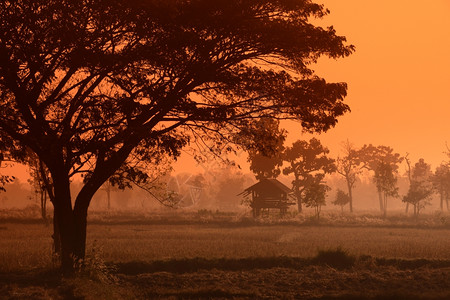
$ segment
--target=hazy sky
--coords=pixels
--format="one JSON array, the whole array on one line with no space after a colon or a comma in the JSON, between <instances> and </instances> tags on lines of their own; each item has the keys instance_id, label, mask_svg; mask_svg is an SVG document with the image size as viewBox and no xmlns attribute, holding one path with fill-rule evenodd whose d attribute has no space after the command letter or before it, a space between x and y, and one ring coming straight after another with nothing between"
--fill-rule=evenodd
<instances>
[{"instance_id":1,"label":"hazy sky","mask_svg":"<svg viewBox=\"0 0 450 300\"><path fill-rule=\"evenodd\" d=\"M346 101L352 109L351 113L339 119L338 125L323 136L323 142L333 150L339 151L339 142L347 138L357 146L368 143L389 145L402 154L408 151L413 159L423 158L434 165L438 164L447 157L443 153L446 142L450 142L450 0L415 1L399 0L392 1L386 0L371 1L349 0L328 0L323 2L332 12L322 21L326 24L333 24L339 34L345 35L357 48L356 52L350 57L336 61L322 60L316 69L318 74L332 81L343 81L348 83L349 87Z\"/></svg>"},{"instance_id":2,"label":"hazy sky","mask_svg":"<svg viewBox=\"0 0 450 300\"><path fill-rule=\"evenodd\" d=\"M390 146L403 155L409 152L413 162L422 157L434 167L447 157L444 154L446 142L450 140L450 0L432 0L428 1L392 0L365 1L359 0L324 0L318 1L330 9L331 13L318 23L322 26L333 25L339 35L345 35L349 42L356 46L356 52L348 58L337 60L321 59L315 69L318 75L325 77L330 82L348 82L348 95L345 101L350 105L352 112L340 118L337 126L319 137L329 147L335 157L340 151L342 141L348 139L358 147L368 143ZM289 133L288 142L303 138L295 124L286 124ZM187 164L183 158L182 167Z\"/></svg>"}]
</instances>

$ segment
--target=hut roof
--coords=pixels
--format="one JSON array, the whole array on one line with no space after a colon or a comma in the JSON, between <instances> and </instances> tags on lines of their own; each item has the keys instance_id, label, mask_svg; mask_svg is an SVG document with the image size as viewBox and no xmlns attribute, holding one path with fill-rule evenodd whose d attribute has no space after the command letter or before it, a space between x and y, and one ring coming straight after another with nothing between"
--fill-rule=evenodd
<instances>
[{"instance_id":1,"label":"hut roof","mask_svg":"<svg viewBox=\"0 0 450 300\"><path fill-rule=\"evenodd\" d=\"M278 190L284 192L288 194L293 192L292 190L282 183L276 179L261 179L260 181L244 190L241 194L248 194L253 191L261 192L262 191L267 191L267 189L271 189Z\"/></svg>"}]
</instances>

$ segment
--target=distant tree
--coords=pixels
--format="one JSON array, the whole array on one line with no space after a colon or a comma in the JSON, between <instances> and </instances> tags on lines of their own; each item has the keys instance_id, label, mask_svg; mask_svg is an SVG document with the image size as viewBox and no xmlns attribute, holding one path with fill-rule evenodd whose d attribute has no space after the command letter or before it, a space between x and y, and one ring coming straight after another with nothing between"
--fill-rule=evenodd
<instances>
[{"instance_id":1,"label":"distant tree","mask_svg":"<svg viewBox=\"0 0 450 300\"><path fill-rule=\"evenodd\" d=\"M105 182L100 189L106 193L107 207L108 212L111 208L111 193L113 189L113 188L110 181L109 180Z\"/></svg>"},{"instance_id":2,"label":"distant tree","mask_svg":"<svg viewBox=\"0 0 450 300\"><path fill-rule=\"evenodd\" d=\"M347 140L343 145L344 155L336 159L336 172L342 176L343 176L346 182L347 186L349 201L349 206L350 212L353 212L353 189L357 180L363 169L364 165L361 160L359 150Z\"/></svg>"},{"instance_id":3,"label":"distant tree","mask_svg":"<svg viewBox=\"0 0 450 300\"><path fill-rule=\"evenodd\" d=\"M28 150L27 157L22 161L27 165L29 169L29 174L31 177L29 180L30 185L33 187L35 193L39 198L40 202L41 214L42 219L47 223L47 206L48 198L53 202L53 186L51 180L50 175L47 169L44 164L34 152Z\"/></svg>"},{"instance_id":4,"label":"distant tree","mask_svg":"<svg viewBox=\"0 0 450 300\"><path fill-rule=\"evenodd\" d=\"M373 179L378 191L381 191L382 195L383 205L382 204L383 210L383 214L386 218L387 212L387 205L389 197L398 197L398 192L396 172L393 169L393 165L387 162L382 162L377 165L375 170L375 174Z\"/></svg>"},{"instance_id":5,"label":"distant tree","mask_svg":"<svg viewBox=\"0 0 450 300\"><path fill-rule=\"evenodd\" d=\"M440 209L444 211L444 202L446 202L447 211L449 209L450 187L450 165L447 163L441 163L436 169L431 179L435 191L439 194L440 198Z\"/></svg>"},{"instance_id":6,"label":"distant tree","mask_svg":"<svg viewBox=\"0 0 450 300\"><path fill-rule=\"evenodd\" d=\"M242 197L238 196L247 186L252 184L252 180L251 176L247 176L235 167L231 166L226 166L216 171L214 178L210 178L211 181L209 185L210 191L209 195L212 199L214 207L223 210L237 210L242 202Z\"/></svg>"},{"instance_id":7,"label":"distant tree","mask_svg":"<svg viewBox=\"0 0 450 300\"><path fill-rule=\"evenodd\" d=\"M290 165L283 169L283 173L286 175L293 174L295 179L292 182L294 193L297 199L298 207L298 211L302 212L302 203L306 198L306 193L311 189L318 190L317 186L324 178L326 174L330 174L336 170L334 159L328 157L329 152L328 148L324 147L318 139L313 138L309 141L299 140L293 143L291 147L286 147L283 157L286 162Z\"/></svg>"},{"instance_id":8,"label":"distant tree","mask_svg":"<svg viewBox=\"0 0 450 300\"><path fill-rule=\"evenodd\" d=\"M276 178L281 173L280 168L283 163L282 154L284 148L283 144L286 137L286 131L279 128L279 122L280 121L268 118L262 118L256 123L255 132L265 141L264 145L260 145L259 147L253 147L248 149L248 160L250 164L250 170L252 170L255 175L256 179L260 180L264 178Z\"/></svg>"},{"instance_id":9,"label":"distant tree","mask_svg":"<svg viewBox=\"0 0 450 300\"><path fill-rule=\"evenodd\" d=\"M110 206L110 198L108 201L108 192L110 193L114 190L121 190L138 188L144 191L150 196L152 200L155 200L164 206L174 208L178 205L178 200L174 192L169 191L167 185L172 170L172 160L168 157L157 157L157 159L152 163L146 160L140 161L135 157L122 167L104 183L103 188L106 189L108 205Z\"/></svg>"},{"instance_id":10,"label":"distant tree","mask_svg":"<svg viewBox=\"0 0 450 300\"><path fill-rule=\"evenodd\" d=\"M433 186L431 181L432 177L431 166L424 161L424 159L419 159L412 169L411 176L411 183L407 194L403 197L402 201L413 205L414 209L414 216L418 216L420 212L425 206L430 204L429 202L431 197L433 193Z\"/></svg>"},{"instance_id":11,"label":"distant tree","mask_svg":"<svg viewBox=\"0 0 450 300\"><path fill-rule=\"evenodd\" d=\"M360 156L365 168L366 168L374 172L373 179L376 186L379 198L380 211L384 213L386 210L384 204L386 200L384 196L386 194L382 187L386 187L389 190L385 185L392 180L395 176L394 174L398 172L399 164L403 161L403 157L399 153L395 153L392 147L382 145L376 146L370 145L364 145L360 150ZM381 177L385 176L385 178Z\"/></svg>"},{"instance_id":12,"label":"distant tree","mask_svg":"<svg viewBox=\"0 0 450 300\"><path fill-rule=\"evenodd\" d=\"M405 158L405 162L407 166L407 168L406 173L409 185L410 187L411 185L411 175L412 171L411 162L409 158L409 153L406 153ZM410 202L406 202L406 204L405 213L408 214Z\"/></svg>"},{"instance_id":13,"label":"distant tree","mask_svg":"<svg viewBox=\"0 0 450 300\"><path fill-rule=\"evenodd\" d=\"M331 189L327 185L323 184L319 179L320 178L315 178L315 180L306 186L303 191L304 195L304 202L306 207L314 207L316 218L319 219L322 206L326 206L326 193Z\"/></svg>"},{"instance_id":14,"label":"distant tree","mask_svg":"<svg viewBox=\"0 0 450 300\"><path fill-rule=\"evenodd\" d=\"M5 191L6 191L5 186L5 185L14 181L14 176L0 174L0 192Z\"/></svg>"},{"instance_id":15,"label":"distant tree","mask_svg":"<svg viewBox=\"0 0 450 300\"><path fill-rule=\"evenodd\" d=\"M196 142L233 140L237 136L248 144L264 144L264 140L252 132L256 120L264 117L297 120L304 131L325 131L336 124L338 118L350 109L343 101L347 88L345 83L329 83L315 75L311 67L322 54L334 58L350 55L354 48L345 44L345 37L338 36L332 26L326 29L310 24L311 18L325 16L328 12L324 7L309 0L282 0L172 1L123 1L16 0L0 2L0 136L13 141L11 148L28 147L40 158L50 172L55 196L54 207L61 236L63 273L73 273L74 261L85 257L87 216L92 197L106 181L120 170L128 176L134 176L133 163L137 160L157 165L160 157L168 156L177 157L184 146ZM84 174L84 185L72 203L70 181L77 174Z\"/></svg>"},{"instance_id":16,"label":"distant tree","mask_svg":"<svg viewBox=\"0 0 450 300\"><path fill-rule=\"evenodd\" d=\"M342 213L343 211L344 206L350 203L350 196L346 193L340 189L338 189L336 195L335 199L332 203L332 204L337 205L339 205L341 208Z\"/></svg>"},{"instance_id":17,"label":"distant tree","mask_svg":"<svg viewBox=\"0 0 450 300\"><path fill-rule=\"evenodd\" d=\"M13 182L14 178L15 180L14 176L7 175L3 174L0 173L0 192L5 191L6 191L5 186L7 184ZM4 154L5 149L4 148L5 146L1 138L0 139L0 170L4 168L5 168L5 160L7 159Z\"/></svg>"}]
</instances>

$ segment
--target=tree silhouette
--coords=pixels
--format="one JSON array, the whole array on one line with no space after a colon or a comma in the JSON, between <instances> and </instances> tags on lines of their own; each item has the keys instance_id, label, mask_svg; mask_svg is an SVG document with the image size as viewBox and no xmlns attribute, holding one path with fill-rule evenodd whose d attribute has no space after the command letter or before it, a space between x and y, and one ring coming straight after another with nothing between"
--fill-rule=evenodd
<instances>
[{"instance_id":1,"label":"tree silhouette","mask_svg":"<svg viewBox=\"0 0 450 300\"><path fill-rule=\"evenodd\" d=\"M389 197L398 197L398 192L396 172L393 169L393 165L387 162L381 161L377 166L375 170L375 174L373 179L378 191L382 193L382 204L383 214L386 218L387 212L387 205Z\"/></svg>"},{"instance_id":2,"label":"tree silhouette","mask_svg":"<svg viewBox=\"0 0 450 300\"><path fill-rule=\"evenodd\" d=\"M350 212L353 212L353 189L358 178L362 171L365 166L361 159L361 152L357 149L347 140L343 144L344 155L336 159L336 172L342 176L346 179L349 201L349 208Z\"/></svg>"},{"instance_id":3,"label":"tree silhouette","mask_svg":"<svg viewBox=\"0 0 450 300\"><path fill-rule=\"evenodd\" d=\"M27 151L27 155L23 161L28 167L31 178L28 180L30 184L33 188L35 193L39 198L40 200L41 216L46 223L47 221L47 199L50 198L50 202L54 200L53 195L53 186L52 186L48 171L43 163L35 153L31 151Z\"/></svg>"},{"instance_id":4,"label":"tree silhouette","mask_svg":"<svg viewBox=\"0 0 450 300\"><path fill-rule=\"evenodd\" d=\"M14 161L15 156L19 157L19 154L22 154L22 151L11 151L11 148L14 148L15 144L13 140L9 138L2 135L0 130L0 170L11 166L7 163ZM5 185L13 182L16 177L9 175L0 173L0 192L6 192ZM20 155L20 158L22 158L22 155Z\"/></svg>"},{"instance_id":5,"label":"tree silhouette","mask_svg":"<svg viewBox=\"0 0 450 300\"><path fill-rule=\"evenodd\" d=\"M341 212L343 212L343 208L345 205L350 203L350 199L349 195L342 190L340 189L338 189L336 193L336 195L335 199L332 203L332 204L341 206Z\"/></svg>"},{"instance_id":6,"label":"tree silhouette","mask_svg":"<svg viewBox=\"0 0 450 300\"><path fill-rule=\"evenodd\" d=\"M414 209L414 216L418 216L420 212L425 206L430 204L429 201L433 193L432 177L431 166L424 161L424 159L420 159L414 166L411 171L411 182L407 194L403 197L402 201L413 205Z\"/></svg>"},{"instance_id":7,"label":"tree silhouette","mask_svg":"<svg viewBox=\"0 0 450 300\"><path fill-rule=\"evenodd\" d=\"M327 174L334 172L336 168L334 163L334 159L327 157L329 150L321 144L319 140L313 137L309 142L307 141L299 140L293 143L292 147L286 147L284 154L284 160L288 162L289 166L284 169L283 173L287 175L292 173L294 175L293 186L294 193L297 198L298 210L300 213L302 210L302 203L307 197L306 193L313 189L314 192L323 189L318 186L325 176Z\"/></svg>"},{"instance_id":8,"label":"tree silhouette","mask_svg":"<svg viewBox=\"0 0 450 300\"><path fill-rule=\"evenodd\" d=\"M326 194L331 188L324 184L319 180L317 180L321 177L315 177L315 180L309 184L305 187L304 192L305 197L304 202L306 207L314 207L316 218L319 219L322 206L326 205Z\"/></svg>"},{"instance_id":9,"label":"tree silhouette","mask_svg":"<svg viewBox=\"0 0 450 300\"><path fill-rule=\"evenodd\" d=\"M307 0L266 0L124 1L17 0L0 2L0 134L2 139L12 140L11 148L27 146L39 157L49 171L54 187L56 221L61 234L62 271L69 274L73 271L73 260L84 258L88 207L95 192L119 169L131 170L135 160L157 165L162 156L179 156L182 147L194 142L209 140L233 140L238 135L248 143L261 144L265 141L251 134L252 124L261 117L297 120L305 131L324 131L335 125L338 117L350 109L343 102L346 92L346 83L329 83L314 74L310 67L322 54L335 59L352 53L353 47L345 44L345 38L337 35L332 27L325 29L312 25L309 18L324 17L328 12L324 7ZM84 185L72 203L70 181L75 174L84 174Z\"/></svg>"},{"instance_id":10,"label":"tree silhouette","mask_svg":"<svg viewBox=\"0 0 450 300\"><path fill-rule=\"evenodd\" d=\"M441 163L436 169L431 179L435 191L439 194L440 198L440 209L444 211L444 201L446 204L447 210L449 210L450 186L450 165L447 163Z\"/></svg>"},{"instance_id":11,"label":"tree silhouette","mask_svg":"<svg viewBox=\"0 0 450 300\"><path fill-rule=\"evenodd\" d=\"M386 201L385 194L386 190L391 190L388 187L395 176L394 173L398 173L398 168L403 159L399 153L395 153L392 147L382 145L376 146L369 144L370 145L365 145L359 150L361 159L365 167L366 168L374 172L374 182L376 185L379 198L380 211L384 213L386 212L384 205Z\"/></svg>"}]
</instances>

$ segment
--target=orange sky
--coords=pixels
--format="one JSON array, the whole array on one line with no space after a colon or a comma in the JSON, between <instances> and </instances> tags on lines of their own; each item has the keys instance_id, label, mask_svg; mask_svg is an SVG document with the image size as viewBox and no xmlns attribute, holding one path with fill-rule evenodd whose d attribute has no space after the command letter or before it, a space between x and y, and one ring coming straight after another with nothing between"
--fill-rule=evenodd
<instances>
[{"instance_id":1,"label":"orange sky","mask_svg":"<svg viewBox=\"0 0 450 300\"><path fill-rule=\"evenodd\" d=\"M318 22L322 26L333 25L339 34L347 37L348 41L356 46L356 52L348 58L336 60L321 59L315 69L318 75L325 77L328 81L347 82L349 86L346 102L350 105L352 112L340 118L337 127L320 136L323 143L330 148L333 157L340 153L342 141L348 139L358 147L368 143L390 146L403 155L409 152L413 162L422 157L434 167L447 157L443 153L447 144L450 140L450 0L413 1L407 0L383 0L373 1L351 0L318 0L331 10L331 14ZM289 132L288 142L303 138L296 124L285 124ZM185 171L187 166L192 167L196 164L183 157L175 170ZM244 171L249 171L243 163ZM246 161L241 156L240 162Z\"/></svg>"},{"instance_id":2,"label":"orange sky","mask_svg":"<svg viewBox=\"0 0 450 300\"><path fill-rule=\"evenodd\" d=\"M402 154L409 152L413 160L423 157L427 161L435 166L447 157L443 153L447 140L450 146L450 26L450 0L417 1L399 0L392 1L386 0L371 1L351 0L322 0L332 13L322 21L327 24L333 24L339 34L345 35L357 49L352 56L336 61L322 60L316 69L318 74L332 81L346 81L349 85L347 101L353 111L340 119L338 125L322 137L323 142L334 152L339 151L339 143L347 138L357 146L368 143L389 145Z\"/></svg>"}]
</instances>

